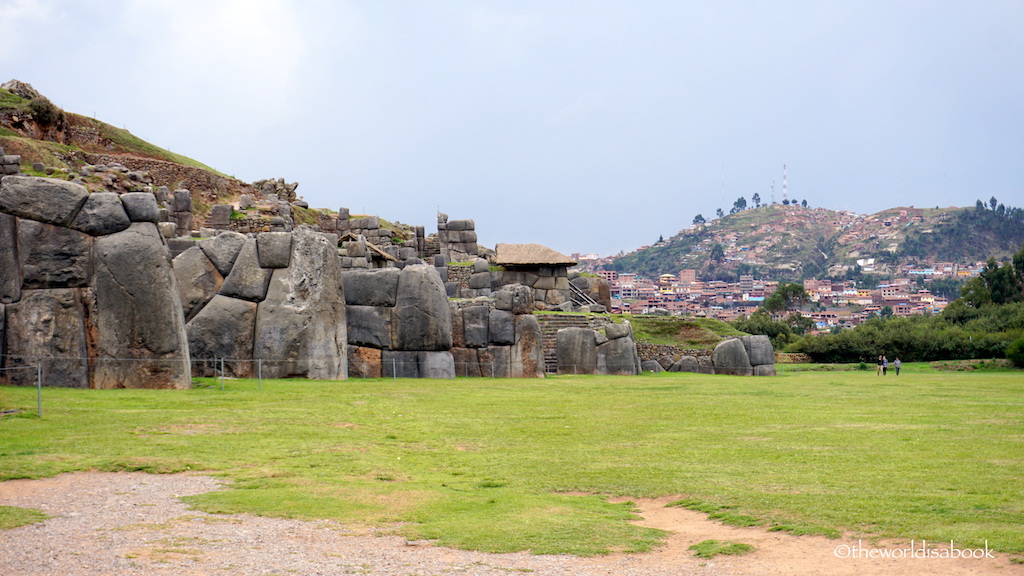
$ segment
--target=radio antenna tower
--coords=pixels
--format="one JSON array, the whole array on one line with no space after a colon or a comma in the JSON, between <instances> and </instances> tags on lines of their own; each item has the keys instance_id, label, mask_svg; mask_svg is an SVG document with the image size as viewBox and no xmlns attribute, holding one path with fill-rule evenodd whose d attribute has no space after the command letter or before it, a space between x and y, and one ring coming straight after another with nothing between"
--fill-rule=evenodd
<instances>
[{"instance_id":1,"label":"radio antenna tower","mask_svg":"<svg viewBox=\"0 0 1024 576\"><path fill-rule=\"evenodd\" d=\"M782 182L783 194L783 198L784 204L788 199L787 177L786 175L786 164L784 164L783 169L783 178Z\"/></svg>"},{"instance_id":2,"label":"radio antenna tower","mask_svg":"<svg viewBox=\"0 0 1024 576\"><path fill-rule=\"evenodd\" d=\"M771 202L771 204L775 204L774 190L775 184L775 180L773 179L770 190Z\"/></svg>"}]
</instances>

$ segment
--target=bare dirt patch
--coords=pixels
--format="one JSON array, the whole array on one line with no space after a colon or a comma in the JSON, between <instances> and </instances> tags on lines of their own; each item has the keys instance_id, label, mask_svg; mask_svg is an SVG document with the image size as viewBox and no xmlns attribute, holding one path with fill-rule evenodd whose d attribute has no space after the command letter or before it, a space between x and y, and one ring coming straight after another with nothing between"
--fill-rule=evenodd
<instances>
[{"instance_id":1,"label":"bare dirt patch","mask_svg":"<svg viewBox=\"0 0 1024 576\"><path fill-rule=\"evenodd\" d=\"M79 473L38 480L19 480L0 483L0 504L39 509L52 516L44 522L0 532L0 571L6 576L61 574L71 576L178 574L183 575L359 574L380 575L438 574L506 575L513 573L560 576L615 575L851 575L855 574L910 575L1024 574L1024 565L1012 565L1004 554L994 559L846 559L836 556L838 546L857 546L857 540L788 535L755 528L736 528L709 521L702 513L663 506L674 498L638 501L643 517L638 523L671 533L663 547L648 554L614 554L595 558L479 553L436 547L427 542L410 542L379 528L344 525L329 521L311 522L240 515L212 515L188 509L178 497L220 489L219 480L198 474L150 475L139 473ZM743 542L758 548L746 556L695 559L689 546L708 539ZM907 546L906 542L883 542L887 550Z\"/></svg>"}]
</instances>

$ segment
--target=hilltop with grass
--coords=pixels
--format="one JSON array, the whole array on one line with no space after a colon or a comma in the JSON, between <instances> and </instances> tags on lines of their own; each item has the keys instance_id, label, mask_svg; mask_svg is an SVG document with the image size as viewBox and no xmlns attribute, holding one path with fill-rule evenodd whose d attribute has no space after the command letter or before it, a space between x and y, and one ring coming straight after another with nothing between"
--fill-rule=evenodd
<instances>
[{"instance_id":1,"label":"hilltop with grass","mask_svg":"<svg viewBox=\"0 0 1024 576\"><path fill-rule=\"evenodd\" d=\"M1000 260L1011 256L1024 241L1024 209L1008 206L993 198L985 202L979 199L973 207L922 208L898 207L868 215L810 207L800 204L773 204L739 210L709 221L697 214L692 225L673 236L611 260L603 268L654 278L666 273L676 274L683 269L695 269L699 278L736 281L741 274L752 274L756 277L784 281L829 277L841 279L855 278L863 273L893 275L908 267L926 269L944 264L973 265L993 256Z\"/></svg>"},{"instance_id":2,"label":"hilltop with grass","mask_svg":"<svg viewBox=\"0 0 1024 576\"><path fill-rule=\"evenodd\" d=\"M154 187L166 186L170 189L187 188L192 191L199 217L213 204L236 200L243 193L258 195L258 191L250 184L243 182L189 157L175 153L145 141L129 132L96 119L62 110L27 83L12 80L0 86L0 145L8 155L21 155L22 174L67 178L78 173L87 165L118 163L130 169L149 172ZM105 187L101 175L84 176L83 184L92 191Z\"/></svg>"}]
</instances>

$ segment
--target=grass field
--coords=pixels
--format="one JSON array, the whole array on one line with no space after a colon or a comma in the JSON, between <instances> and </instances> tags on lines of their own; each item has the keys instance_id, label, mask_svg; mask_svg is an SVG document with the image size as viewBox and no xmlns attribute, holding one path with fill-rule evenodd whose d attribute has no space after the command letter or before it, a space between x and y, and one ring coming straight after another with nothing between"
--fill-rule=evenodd
<instances>
[{"instance_id":1,"label":"grass field","mask_svg":"<svg viewBox=\"0 0 1024 576\"><path fill-rule=\"evenodd\" d=\"M661 532L632 525L633 506L609 503L603 495L639 497L678 495L683 505L746 522L806 533L894 536L942 541L1024 554L1024 379L1019 371L940 374L923 365L906 365L902 376L877 377L873 371L822 372L790 370L775 379L664 373L634 377L559 377L540 380L352 380L345 382L291 380L239 381L185 391L43 389L44 418L35 417L36 391L29 388L0 387L0 410L22 410L0 419L0 479L40 477L75 470L209 471L233 480L232 489L188 498L194 506L212 512L244 512L300 518L331 518L353 523L391 524L409 537L438 539L441 544L488 551L594 554L614 550L647 550L662 538Z\"/></svg>"}]
</instances>

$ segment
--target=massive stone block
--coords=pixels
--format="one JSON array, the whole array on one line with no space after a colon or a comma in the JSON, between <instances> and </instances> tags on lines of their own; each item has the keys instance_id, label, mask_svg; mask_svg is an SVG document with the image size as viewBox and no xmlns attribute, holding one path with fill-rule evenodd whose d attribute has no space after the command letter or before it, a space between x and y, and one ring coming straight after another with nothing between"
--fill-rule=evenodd
<instances>
[{"instance_id":1,"label":"massive stone block","mask_svg":"<svg viewBox=\"0 0 1024 576\"><path fill-rule=\"evenodd\" d=\"M83 287L88 285L92 273L91 256L94 239L87 234L63 227L46 224L36 221L20 219L17 224L18 234L18 253L24 288L60 288Z\"/></svg>"},{"instance_id":2,"label":"massive stone block","mask_svg":"<svg viewBox=\"0 0 1024 576\"><path fill-rule=\"evenodd\" d=\"M424 264L407 266L401 270L395 312L395 348L399 350L415 351L442 351L452 348L451 323L451 315L443 283L435 267Z\"/></svg>"},{"instance_id":3,"label":"massive stone block","mask_svg":"<svg viewBox=\"0 0 1024 576\"><path fill-rule=\"evenodd\" d=\"M383 377L388 378L420 378L419 361L419 352L413 351L383 351L381 360Z\"/></svg>"},{"instance_id":4,"label":"massive stone block","mask_svg":"<svg viewBox=\"0 0 1024 576\"><path fill-rule=\"evenodd\" d=\"M4 359L6 368L23 368L5 372L9 382L16 385L35 385L37 380L36 364L42 364L42 385L47 386L72 387L84 388L89 386L88 355L85 325L85 308L77 289L53 289L49 290L26 290L20 302L6 305L6 343L8 356Z\"/></svg>"},{"instance_id":5,"label":"massive stone block","mask_svg":"<svg viewBox=\"0 0 1024 576\"><path fill-rule=\"evenodd\" d=\"M699 372L699 364L696 357L689 355L684 355L676 362L672 366L668 371L675 372L686 372L695 373Z\"/></svg>"},{"instance_id":6,"label":"massive stone block","mask_svg":"<svg viewBox=\"0 0 1024 576\"><path fill-rule=\"evenodd\" d=\"M349 377L358 378L378 378L382 377L382 350L378 349L349 345L348 350L348 355Z\"/></svg>"},{"instance_id":7,"label":"massive stone block","mask_svg":"<svg viewBox=\"0 0 1024 576\"><path fill-rule=\"evenodd\" d=\"M490 312L488 306L483 305L481 306L468 306L462 310L465 347L470 348L480 348L488 345L489 333L489 322Z\"/></svg>"},{"instance_id":8,"label":"massive stone block","mask_svg":"<svg viewBox=\"0 0 1024 576\"><path fill-rule=\"evenodd\" d=\"M558 374L595 374L598 368L598 361L596 335L592 329L571 327L558 330L556 338L556 347Z\"/></svg>"},{"instance_id":9,"label":"massive stone block","mask_svg":"<svg viewBox=\"0 0 1024 576\"><path fill-rule=\"evenodd\" d=\"M155 195L148 192L131 192L120 195L120 199L129 219L133 222L151 222L156 223L161 221L161 212Z\"/></svg>"},{"instance_id":10,"label":"massive stone block","mask_svg":"<svg viewBox=\"0 0 1024 576\"><path fill-rule=\"evenodd\" d=\"M189 388L190 382L189 354L183 314L172 266L155 223L133 223L126 231L97 238L94 243L95 265L93 286L95 293L95 314L91 315L94 323L96 360L91 385L95 388Z\"/></svg>"},{"instance_id":11,"label":"massive stone block","mask_svg":"<svg viewBox=\"0 0 1024 576\"><path fill-rule=\"evenodd\" d=\"M0 213L0 303L9 303L18 301L21 296L21 288L23 281L21 265L18 253L17 224L18 219L14 215Z\"/></svg>"},{"instance_id":12,"label":"massive stone block","mask_svg":"<svg viewBox=\"0 0 1024 576\"><path fill-rule=\"evenodd\" d=\"M256 238L258 259L259 265L263 268L273 269L286 268L290 265L292 250L293 235L286 232L267 232L259 234Z\"/></svg>"},{"instance_id":13,"label":"massive stone block","mask_svg":"<svg viewBox=\"0 0 1024 576\"><path fill-rule=\"evenodd\" d=\"M489 344L503 346L511 345L515 343L515 316L510 312L495 309L490 311L488 323L489 330L488 335L488 340Z\"/></svg>"},{"instance_id":14,"label":"massive stone block","mask_svg":"<svg viewBox=\"0 0 1024 576\"><path fill-rule=\"evenodd\" d=\"M635 375L639 373L639 359L633 339L628 337L612 339L598 347L598 362L601 367L600 373L612 375Z\"/></svg>"},{"instance_id":15,"label":"massive stone block","mask_svg":"<svg viewBox=\"0 0 1024 576\"><path fill-rule=\"evenodd\" d=\"M224 362L225 370L233 376L245 378L252 377L256 371L252 358L257 307L256 303L223 296L217 295L190 320L186 327L190 352L192 359L211 360L222 358L242 361L235 362L229 361ZM217 367L210 363L195 362L196 375L210 376Z\"/></svg>"},{"instance_id":16,"label":"massive stone block","mask_svg":"<svg viewBox=\"0 0 1024 576\"><path fill-rule=\"evenodd\" d=\"M372 270L355 270L343 272L342 277L344 285L346 300L347 304L366 306L396 306L399 282L401 270L394 268Z\"/></svg>"},{"instance_id":17,"label":"massive stone block","mask_svg":"<svg viewBox=\"0 0 1024 576\"><path fill-rule=\"evenodd\" d=\"M72 222L70 228L95 236L105 235L122 231L128 228L131 222L125 210L118 194L110 192L97 192L90 195Z\"/></svg>"},{"instance_id":18,"label":"massive stone block","mask_svg":"<svg viewBox=\"0 0 1024 576\"><path fill-rule=\"evenodd\" d=\"M712 361L716 374L735 375L748 376L753 374L753 370L745 347L742 341L738 339L729 339L718 344L714 350L712 357Z\"/></svg>"},{"instance_id":19,"label":"massive stone block","mask_svg":"<svg viewBox=\"0 0 1024 576\"><path fill-rule=\"evenodd\" d=\"M609 340L623 338L632 336L632 332L631 325L627 322L620 324L615 324L613 323L605 325L605 332Z\"/></svg>"},{"instance_id":20,"label":"massive stone block","mask_svg":"<svg viewBox=\"0 0 1024 576\"><path fill-rule=\"evenodd\" d=\"M227 296L258 302L266 298L273 270L259 267L256 244L256 239L251 238L246 240L221 288L220 293Z\"/></svg>"},{"instance_id":21,"label":"massive stone block","mask_svg":"<svg viewBox=\"0 0 1024 576\"><path fill-rule=\"evenodd\" d=\"M747 353L749 362L753 366L774 364L774 350L770 338L765 335L752 335L750 336L744 336L740 338L744 346Z\"/></svg>"},{"instance_id":22,"label":"massive stone block","mask_svg":"<svg viewBox=\"0 0 1024 576\"><path fill-rule=\"evenodd\" d=\"M5 176L0 179L0 212L5 212L24 218L62 226L68 226L88 199L89 193L83 186L62 180L21 176Z\"/></svg>"},{"instance_id":23,"label":"massive stone block","mask_svg":"<svg viewBox=\"0 0 1024 576\"><path fill-rule=\"evenodd\" d=\"M478 349L478 360L481 377L506 378L510 377L511 369L511 354L510 347L506 346L490 346L490 347Z\"/></svg>"},{"instance_id":24,"label":"massive stone block","mask_svg":"<svg viewBox=\"0 0 1024 576\"><path fill-rule=\"evenodd\" d=\"M453 358L455 365L455 372L457 377L481 377L481 372L478 357L477 349L457 347L452 349Z\"/></svg>"},{"instance_id":25,"label":"massive stone block","mask_svg":"<svg viewBox=\"0 0 1024 576\"><path fill-rule=\"evenodd\" d=\"M292 233L290 267L274 270L267 294L267 298L258 305L254 357L268 360L266 373L271 377L303 376L318 379L347 379L347 343L344 290L341 283L336 249L325 236L306 227L298 227Z\"/></svg>"},{"instance_id":26,"label":"massive stone block","mask_svg":"<svg viewBox=\"0 0 1024 576\"><path fill-rule=\"evenodd\" d=\"M225 276L229 275L236 260L246 241L246 236L236 232L223 232L214 237L202 240L198 243L199 247L213 264L221 275Z\"/></svg>"},{"instance_id":27,"label":"massive stone block","mask_svg":"<svg viewBox=\"0 0 1024 576\"><path fill-rule=\"evenodd\" d=\"M174 258L173 265L179 295L186 321L191 320L217 293L225 280L199 247L193 246Z\"/></svg>"},{"instance_id":28,"label":"massive stone block","mask_svg":"<svg viewBox=\"0 0 1024 576\"><path fill-rule=\"evenodd\" d=\"M347 327L348 332L347 337L350 344L381 349L392 349L392 309L385 307L362 306L350 305L346 307Z\"/></svg>"},{"instance_id":29,"label":"massive stone block","mask_svg":"<svg viewBox=\"0 0 1024 576\"><path fill-rule=\"evenodd\" d=\"M456 374L453 354L449 351L424 351L418 353L419 373L421 378L446 379L454 379Z\"/></svg>"},{"instance_id":30,"label":"massive stone block","mask_svg":"<svg viewBox=\"0 0 1024 576\"><path fill-rule=\"evenodd\" d=\"M517 378L543 378L545 371L543 348L543 337L538 319L531 315L517 315L515 319L516 340L515 345L510 348L510 377Z\"/></svg>"}]
</instances>

